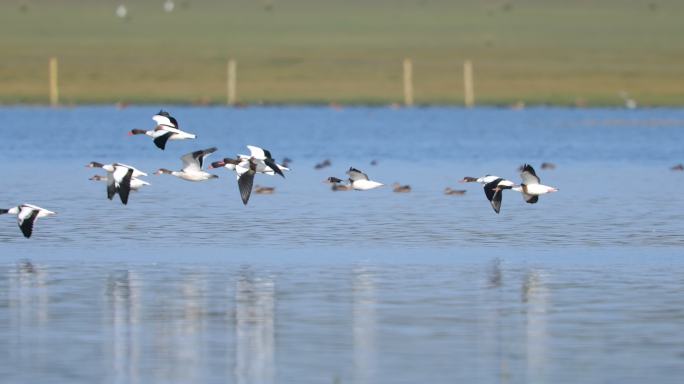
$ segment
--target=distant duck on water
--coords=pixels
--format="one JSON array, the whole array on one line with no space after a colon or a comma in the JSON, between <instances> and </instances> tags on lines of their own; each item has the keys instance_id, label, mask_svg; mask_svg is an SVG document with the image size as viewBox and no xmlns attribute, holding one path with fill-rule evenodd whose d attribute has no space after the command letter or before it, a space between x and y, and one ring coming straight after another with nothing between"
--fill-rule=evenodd
<instances>
[{"instance_id":1,"label":"distant duck on water","mask_svg":"<svg viewBox=\"0 0 684 384\"><path fill-rule=\"evenodd\" d=\"M466 192L466 190L459 190L453 189L450 187L446 187L444 191L444 194L447 195L464 195Z\"/></svg>"},{"instance_id":2,"label":"distant duck on water","mask_svg":"<svg viewBox=\"0 0 684 384\"><path fill-rule=\"evenodd\" d=\"M331 184L331 190L334 191L347 191L352 190L352 188L351 184L342 184L343 181L341 179L334 177L328 177L324 182L324 183Z\"/></svg>"},{"instance_id":3,"label":"distant duck on water","mask_svg":"<svg viewBox=\"0 0 684 384\"><path fill-rule=\"evenodd\" d=\"M254 192L257 194L273 194L275 191L275 187L269 187L256 185L254 188Z\"/></svg>"},{"instance_id":4,"label":"distant duck on water","mask_svg":"<svg viewBox=\"0 0 684 384\"><path fill-rule=\"evenodd\" d=\"M0 214L9 214L17 216L18 225L22 233L26 238L30 238L32 234L35 221L39 218L55 215L56 213L34 205L28 204L23 204L16 207L5 209L0 209Z\"/></svg>"},{"instance_id":5,"label":"distant duck on water","mask_svg":"<svg viewBox=\"0 0 684 384\"><path fill-rule=\"evenodd\" d=\"M316 164L314 167L314 169L318 170L323 169L332 165L331 161L329 159L325 159L325 160L321 162Z\"/></svg>"},{"instance_id":6,"label":"distant duck on water","mask_svg":"<svg viewBox=\"0 0 684 384\"><path fill-rule=\"evenodd\" d=\"M398 193L406 193L411 192L411 186L409 185L402 185L398 183L394 183L393 186L393 192Z\"/></svg>"}]
</instances>

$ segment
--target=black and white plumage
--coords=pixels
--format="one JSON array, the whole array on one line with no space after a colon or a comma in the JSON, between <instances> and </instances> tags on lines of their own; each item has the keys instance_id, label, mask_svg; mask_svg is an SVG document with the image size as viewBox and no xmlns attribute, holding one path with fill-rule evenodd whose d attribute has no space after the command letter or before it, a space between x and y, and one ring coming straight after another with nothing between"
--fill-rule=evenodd
<instances>
[{"instance_id":1,"label":"black and white plumage","mask_svg":"<svg viewBox=\"0 0 684 384\"><path fill-rule=\"evenodd\" d=\"M247 205L250 197L256 172L257 164L253 159L249 159L247 166L238 167L236 170L238 172L238 176L237 180L240 193L243 204Z\"/></svg>"},{"instance_id":2,"label":"black and white plumage","mask_svg":"<svg viewBox=\"0 0 684 384\"><path fill-rule=\"evenodd\" d=\"M465 177L461 180L458 182L464 183L475 182L484 185L492 182L495 180L500 178L499 176L493 175L484 175L486 176L478 177L479 178L467 176Z\"/></svg>"},{"instance_id":3,"label":"black and white plumage","mask_svg":"<svg viewBox=\"0 0 684 384\"><path fill-rule=\"evenodd\" d=\"M107 171L107 195L108 199L112 200L115 194L119 194L122 204L127 205L130 191L132 189L131 184L132 179L143 176L147 176L147 174L133 167L121 163L103 164L96 162L91 162L85 167L96 168L101 168Z\"/></svg>"},{"instance_id":4,"label":"black and white plumage","mask_svg":"<svg viewBox=\"0 0 684 384\"><path fill-rule=\"evenodd\" d=\"M242 200L245 205L248 203L252 190L255 174L260 173L271 175L279 174L284 177L283 171L289 171L289 168L279 164L274 161L270 152L258 147L248 145L247 147L250 151L251 155L239 155L235 158L225 158L220 161L213 162L208 168L219 168L223 167L229 170L235 171Z\"/></svg>"},{"instance_id":5,"label":"black and white plumage","mask_svg":"<svg viewBox=\"0 0 684 384\"><path fill-rule=\"evenodd\" d=\"M219 168L223 167L229 170L235 171L237 166L243 161L239 156L235 158L225 158L222 160L214 162L213 162L206 168L211 169Z\"/></svg>"},{"instance_id":6,"label":"black and white plumage","mask_svg":"<svg viewBox=\"0 0 684 384\"><path fill-rule=\"evenodd\" d=\"M135 178L137 177L132 177L131 180L130 187L132 191L137 191L144 186L147 186L151 185L150 183L141 179ZM107 176L95 175L88 179L94 181L102 181L106 182L107 180Z\"/></svg>"},{"instance_id":7,"label":"black and white plumage","mask_svg":"<svg viewBox=\"0 0 684 384\"><path fill-rule=\"evenodd\" d=\"M181 158L184 167L179 171L172 171L163 168L158 170L155 174L169 174L188 181L204 181L216 178L218 178L218 176L209 173L202 170L205 158L216 151L217 147L211 147L211 148L200 150L185 154Z\"/></svg>"},{"instance_id":8,"label":"black and white plumage","mask_svg":"<svg viewBox=\"0 0 684 384\"><path fill-rule=\"evenodd\" d=\"M271 154L268 150L258 147L250 145L247 145L247 147L250 151L251 155L256 161L257 165L261 162L266 166L276 173L284 178L285 176L281 169L281 166L277 165Z\"/></svg>"},{"instance_id":9,"label":"black and white plumage","mask_svg":"<svg viewBox=\"0 0 684 384\"><path fill-rule=\"evenodd\" d=\"M501 178L498 178L484 185L484 191L486 196L495 212L498 214L500 213L503 191L505 189L511 189L514 187L514 183L512 181Z\"/></svg>"},{"instance_id":10,"label":"black and white plumage","mask_svg":"<svg viewBox=\"0 0 684 384\"><path fill-rule=\"evenodd\" d=\"M36 220L39 218L57 214L56 213L34 205L28 204L24 204L8 209L0 209L0 214L8 214L17 215L17 219L18 225L22 233L26 238L30 238L33 232L33 228Z\"/></svg>"},{"instance_id":11,"label":"black and white plumage","mask_svg":"<svg viewBox=\"0 0 684 384\"><path fill-rule=\"evenodd\" d=\"M522 193L523 199L528 203L532 204L537 203L540 195L559 191L557 190L559 189L552 187L540 184L540 180L532 166L528 164L524 164L521 168L521 175L522 183L518 186L511 188L511 189Z\"/></svg>"},{"instance_id":12,"label":"black and white plumage","mask_svg":"<svg viewBox=\"0 0 684 384\"><path fill-rule=\"evenodd\" d=\"M331 190L334 191L348 191L353 189L351 184L343 184L343 180L340 179L336 177L329 177L323 182L331 185Z\"/></svg>"},{"instance_id":13,"label":"black and white plumage","mask_svg":"<svg viewBox=\"0 0 684 384\"><path fill-rule=\"evenodd\" d=\"M169 140L174 140L195 139L197 135L180 130L177 120L166 111L160 110L160 112L151 118L158 124L153 130L134 129L129 132L129 135L139 135L143 134L152 137L154 143L159 149L164 150L166 145Z\"/></svg>"},{"instance_id":14,"label":"black and white plumage","mask_svg":"<svg viewBox=\"0 0 684 384\"><path fill-rule=\"evenodd\" d=\"M374 181L369 179L368 175L352 167L345 173L349 176L349 181L353 189L358 190L369 190L377 188L383 186L384 184Z\"/></svg>"},{"instance_id":15,"label":"black and white plumage","mask_svg":"<svg viewBox=\"0 0 684 384\"><path fill-rule=\"evenodd\" d=\"M277 164L269 151L262 148L251 145L247 145L247 147L250 151L250 155L238 155L238 158L245 161L251 158L256 162L256 172L271 175L278 174L285 178L283 171L289 171L289 168L281 164Z\"/></svg>"}]
</instances>

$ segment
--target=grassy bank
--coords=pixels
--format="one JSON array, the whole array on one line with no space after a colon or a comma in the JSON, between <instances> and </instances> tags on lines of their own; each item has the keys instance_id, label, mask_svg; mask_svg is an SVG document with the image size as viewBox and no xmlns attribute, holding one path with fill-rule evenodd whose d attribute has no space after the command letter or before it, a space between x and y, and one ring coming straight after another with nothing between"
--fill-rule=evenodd
<instances>
[{"instance_id":1,"label":"grassy bank","mask_svg":"<svg viewBox=\"0 0 684 384\"><path fill-rule=\"evenodd\" d=\"M114 16L115 0L4 0L0 5L0 103L48 103L48 57L59 57L61 102L66 103L226 103L226 60L231 57L238 60L238 100L248 103L349 103L384 104L402 101L402 59L413 58L415 101L420 104L461 104L463 100L462 62L469 57L475 65L475 91L477 104L509 104L514 102L560 104L615 105L623 103L618 94L624 91L644 105L684 105L684 2L676 0L530 0L508 1L405 0L275 0L271 9L263 0L176 0L176 11L163 13L161 0L127 1L130 18L122 19Z\"/></svg>"}]
</instances>

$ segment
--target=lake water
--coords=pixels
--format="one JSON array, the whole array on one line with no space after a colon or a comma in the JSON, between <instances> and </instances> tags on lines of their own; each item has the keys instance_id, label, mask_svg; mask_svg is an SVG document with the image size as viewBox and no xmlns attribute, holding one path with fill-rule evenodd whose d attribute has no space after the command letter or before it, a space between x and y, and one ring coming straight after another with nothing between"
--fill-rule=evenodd
<instances>
[{"instance_id":1,"label":"lake water","mask_svg":"<svg viewBox=\"0 0 684 384\"><path fill-rule=\"evenodd\" d=\"M535 108L525 110L430 108L403 109L377 108L171 108L183 128L199 135L196 141L169 142L166 152L158 150L147 137L127 137L131 128L152 128L153 107L82 107L74 108L4 107L0 109L0 159L4 165L0 205L6 208L26 201L58 212L57 216L38 220L31 240L23 239L13 217L0 216L0 374L5 382L79 382L390 383L445 382L516 383L678 383L684 373L684 193L684 173L670 171L671 166L684 161L684 109L581 109ZM277 188L273 195L253 195L247 207L241 203L234 176L224 169L214 170L219 179L197 184L151 173L161 167L179 170L181 154L212 146L220 148L209 160L247 152L246 143L269 148L276 159L293 159L286 179L258 175L254 183ZM561 189L533 205L525 204L517 192L505 192L500 216L493 212L479 185L456 183L463 177L493 173L518 181L518 165L532 163L544 183ZM105 184L87 180L97 172L83 166L91 161L128 163L150 173L151 186L132 194L128 206L106 199ZM387 188L365 192L333 192L321 181L330 176L342 177L350 165L365 171L374 180L412 185L412 193L398 195ZM469 190L464 196L444 196L446 186ZM312 167L327 157L333 165L321 171ZM555 171L539 170L543 161L556 163Z\"/></svg>"}]
</instances>

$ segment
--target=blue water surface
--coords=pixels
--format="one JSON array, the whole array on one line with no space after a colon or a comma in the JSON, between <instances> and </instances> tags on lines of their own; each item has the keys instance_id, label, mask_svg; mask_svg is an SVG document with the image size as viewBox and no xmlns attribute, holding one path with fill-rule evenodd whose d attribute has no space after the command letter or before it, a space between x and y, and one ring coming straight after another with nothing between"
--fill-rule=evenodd
<instances>
[{"instance_id":1,"label":"blue water surface","mask_svg":"<svg viewBox=\"0 0 684 384\"><path fill-rule=\"evenodd\" d=\"M182 128L198 135L197 140L170 142L162 152L147 137L126 135L131 128L152 128L156 107L0 108L0 159L3 173L0 205L6 208L28 201L59 213L37 222L32 239L23 239L12 216L0 216L0 358L0 376L9 382L411 383L423 382L540 383L678 383L684 372L684 284L681 251L684 244L684 174L669 169L684 160L684 109L619 109L373 108L258 107L237 109L217 107L171 107ZM198 184L152 173L159 168L180 169L180 155L202 148L219 147L209 161L247 152L247 143L269 149L278 160L293 159L285 178L258 175L254 183L277 188L273 195L253 195L247 206L242 205L234 175L224 169L213 170L220 178ZM515 191L505 191L501 213L495 215L479 185L457 183L463 177L493 173L519 182L518 167L525 162L535 166L542 182L560 189L531 206ZM84 166L91 161L127 163L149 173L150 186L132 194L128 205L106 199L105 183L87 180L98 171ZM351 165L389 186L368 192L333 192L322 181L329 176L342 177ZM412 185L411 194L392 193L393 182ZM468 190L463 196L444 196L446 186ZM313 166L328 158L333 166L317 171ZM556 170L540 170L541 162L554 162Z\"/></svg>"}]
</instances>

